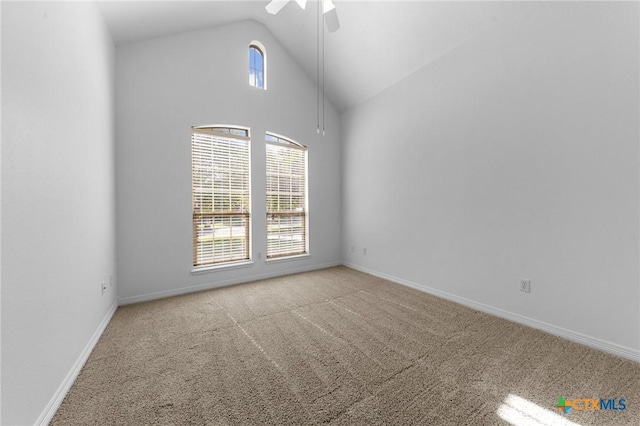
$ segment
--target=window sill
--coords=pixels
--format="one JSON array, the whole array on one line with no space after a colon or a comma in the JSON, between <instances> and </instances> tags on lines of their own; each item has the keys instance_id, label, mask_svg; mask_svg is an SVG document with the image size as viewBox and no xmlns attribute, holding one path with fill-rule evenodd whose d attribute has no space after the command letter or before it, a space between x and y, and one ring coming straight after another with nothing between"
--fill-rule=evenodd
<instances>
[{"instance_id":1,"label":"window sill","mask_svg":"<svg viewBox=\"0 0 640 426\"><path fill-rule=\"evenodd\" d=\"M255 263L251 260L246 261L232 262L229 263L214 265L195 267L191 270L191 274L201 274L223 270L241 268L253 265Z\"/></svg>"},{"instance_id":2,"label":"window sill","mask_svg":"<svg viewBox=\"0 0 640 426\"><path fill-rule=\"evenodd\" d=\"M284 257L279 257L271 259L267 259L266 258L265 263L269 264L270 263L275 263L287 261L293 261L310 257L310 256L309 252L305 254L288 256Z\"/></svg>"}]
</instances>

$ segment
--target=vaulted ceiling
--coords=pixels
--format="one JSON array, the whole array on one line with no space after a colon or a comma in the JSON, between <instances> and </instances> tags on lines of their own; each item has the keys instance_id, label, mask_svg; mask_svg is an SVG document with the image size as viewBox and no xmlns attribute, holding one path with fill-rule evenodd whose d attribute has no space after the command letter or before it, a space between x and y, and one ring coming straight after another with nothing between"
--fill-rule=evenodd
<instances>
[{"instance_id":1,"label":"vaulted ceiling","mask_svg":"<svg viewBox=\"0 0 640 426\"><path fill-rule=\"evenodd\" d=\"M507 23L516 22L539 12L545 6L539 2L423 1L389 1L335 0L341 27L336 33L325 33L326 77L326 93L328 100L342 112L364 101L470 40ZM297 61L312 80L316 81L316 2L311 0L304 11L292 0L275 16L267 13L265 7L269 0L255 1L167 1L102 1L98 3L117 45L250 19L263 23Z\"/></svg>"}]
</instances>

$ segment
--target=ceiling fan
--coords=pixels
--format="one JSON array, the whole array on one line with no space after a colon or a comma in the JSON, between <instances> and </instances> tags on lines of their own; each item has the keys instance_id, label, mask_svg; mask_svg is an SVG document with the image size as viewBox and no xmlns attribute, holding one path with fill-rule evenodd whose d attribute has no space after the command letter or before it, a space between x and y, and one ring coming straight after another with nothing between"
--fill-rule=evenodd
<instances>
[{"instance_id":1,"label":"ceiling fan","mask_svg":"<svg viewBox=\"0 0 640 426\"><path fill-rule=\"evenodd\" d=\"M338 30L340 26L335 6L333 0L317 0L322 2L322 12L329 32L334 32ZM271 0L265 8L267 12L274 15L278 13L285 5L292 0ZM304 10L306 6L307 0L293 0Z\"/></svg>"}]
</instances>

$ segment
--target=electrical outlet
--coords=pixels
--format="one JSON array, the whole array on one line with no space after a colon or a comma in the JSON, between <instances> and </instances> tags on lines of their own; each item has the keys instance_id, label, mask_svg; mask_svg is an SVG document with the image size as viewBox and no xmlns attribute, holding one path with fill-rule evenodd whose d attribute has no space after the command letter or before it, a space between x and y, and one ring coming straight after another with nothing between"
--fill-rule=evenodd
<instances>
[{"instance_id":1,"label":"electrical outlet","mask_svg":"<svg viewBox=\"0 0 640 426\"><path fill-rule=\"evenodd\" d=\"M367 248L363 248L363 255L367 255Z\"/></svg>"},{"instance_id":2,"label":"electrical outlet","mask_svg":"<svg viewBox=\"0 0 640 426\"><path fill-rule=\"evenodd\" d=\"M104 295L105 291L108 288L106 287L104 282L101 282L101 294Z\"/></svg>"},{"instance_id":3,"label":"electrical outlet","mask_svg":"<svg viewBox=\"0 0 640 426\"><path fill-rule=\"evenodd\" d=\"M355 251L355 246L351 246L351 253L354 253Z\"/></svg>"},{"instance_id":4,"label":"electrical outlet","mask_svg":"<svg viewBox=\"0 0 640 426\"><path fill-rule=\"evenodd\" d=\"M263 253L259 252L257 254L258 259L261 259L262 258L262 254Z\"/></svg>"},{"instance_id":5,"label":"electrical outlet","mask_svg":"<svg viewBox=\"0 0 640 426\"><path fill-rule=\"evenodd\" d=\"M528 293L532 292L531 291L531 280L527 279L520 279L520 291Z\"/></svg>"}]
</instances>

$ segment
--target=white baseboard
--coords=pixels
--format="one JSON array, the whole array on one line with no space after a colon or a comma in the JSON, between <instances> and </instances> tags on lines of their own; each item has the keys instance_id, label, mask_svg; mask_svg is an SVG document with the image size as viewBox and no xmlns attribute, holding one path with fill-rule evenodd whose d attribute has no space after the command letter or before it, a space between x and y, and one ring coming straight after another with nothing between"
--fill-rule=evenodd
<instances>
[{"instance_id":1,"label":"white baseboard","mask_svg":"<svg viewBox=\"0 0 640 426\"><path fill-rule=\"evenodd\" d=\"M117 301L114 302L76 361L59 387L48 404L35 423L37 425L47 425L51 420L61 404L67 393L73 384L87 360L89 356L114 314L118 306Z\"/></svg>"},{"instance_id":2,"label":"white baseboard","mask_svg":"<svg viewBox=\"0 0 640 426\"><path fill-rule=\"evenodd\" d=\"M144 302L169 297L217 288L244 283L281 276L338 266L343 264L339 261L330 263L303 267L262 274L244 276L237 278L199 285L179 288L140 295L120 298L118 300L119 306L130 304Z\"/></svg>"},{"instance_id":3,"label":"white baseboard","mask_svg":"<svg viewBox=\"0 0 640 426\"><path fill-rule=\"evenodd\" d=\"M424 292L471 308L479 311L499 317L543 331L592 348L640 363L640 351L560 327L484 304L440 290L406 280L377 271L357 265L349 263L344 263L344 266L401 284Z\"/></svg>"}]
</instances>

